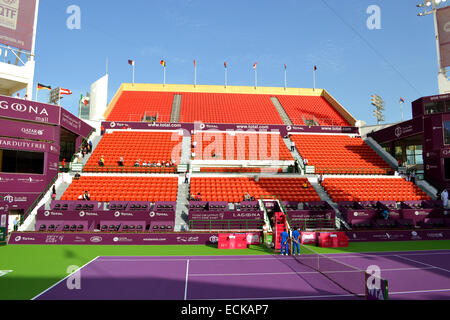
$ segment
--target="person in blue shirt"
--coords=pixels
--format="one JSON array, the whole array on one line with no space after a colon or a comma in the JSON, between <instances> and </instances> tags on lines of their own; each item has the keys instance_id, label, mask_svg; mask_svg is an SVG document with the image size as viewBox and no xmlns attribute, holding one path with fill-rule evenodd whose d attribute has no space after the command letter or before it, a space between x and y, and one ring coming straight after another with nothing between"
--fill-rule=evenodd
<instances>
[{"instance_id":1,"label":"person in blue shirt","mask_svg":"<svg viewBox=\"0 0 450 320\"><path fill-rule=\"evenodd\" d=\"M285 229L281 234L281 255L286 255L287 257L289 250L289 234Z\"/></svg>"},{"instance_id":2,"label":"person in blue shirt","mask_svg":"<svg viewBox=\"0 0 450 320\"><path fill-rule=\"evenodd\" d=\"M300 255L300 233L297 228L294 228L294 230L292 234L292 238L293 242L292 247L293 245L293 254L294 256L297 252L297 255Z\"/></svg>"}]
</instances>

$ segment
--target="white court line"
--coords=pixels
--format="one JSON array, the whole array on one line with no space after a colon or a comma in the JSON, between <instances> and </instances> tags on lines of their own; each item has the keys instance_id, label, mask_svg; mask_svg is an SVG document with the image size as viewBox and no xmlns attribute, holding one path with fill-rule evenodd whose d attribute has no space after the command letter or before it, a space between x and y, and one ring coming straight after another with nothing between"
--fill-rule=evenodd
<instances>
[{"instance_id":1,"label":"white court line","mask_svg":"<svg viewBox=\"0 0 450 320\"><path fill-rule=\"evenodd\" d=\"M188 300L187 299L188 282L189 272L189 262L191 261L187 260L186 275L185 286L184 301Z\"/></svg>"},{"instance_id":2,"label":"white court line","mask_svg":"<svg viewBox=\"0 0 450 320\"><path fill-rule=\"evenodd\" d=\"M226 274L190 274L191 277L204 277L225 276L259 276L282 275L291 275L314 274L318 274L320 271L313 271L311 272L291 272L269 273L248 273ZM429 267L425 268L406 268L386 269L382 269L381 272L392 271L409 271L424 270L437 269L434 267ZM352 270L350 271L336 271L324 272L325 274L352 273L360 273L360 271Z\"/></svg>"},{"instance_id":3,"label":"white court line","mask_svg":"<svg viewBox=\"0 0 450 320\"><path fill-rule=\"evenodd\" d=\"M89 264L95 261L95 260L100 257L98 255L97 257L93 259L75 271L59 281L50 287L33 298L30 300L34 300L36 299L47 292L52 289L75 273L80 271L81 269L85 267Z\"/></svg>"},{"instance_id":4,"label":"white court line","mask_svg":"<svg viewBox=\"0 0 450 320\"><path fill-rule=\"evenodd\" d=\"M425 263L412 259L407 258L402 256L396 256L402 259L410 261L416 263L421 264L426 266L435 268L436 269L450 273L450 270L445 269L429 264Z\"/></svg>"},{"instance_id":5,"label":"white court line","mask_svg":"<svg viewBox=\"0 0 450 320\"><path fill-rule=\"evenodd\" d=\"M389 295L393 295L408 294L426 293L443 292L450 292L450 289L437 289L433 290L426 290L414 291L396 292L389 292Z\"/></svg>"}]
</instances>

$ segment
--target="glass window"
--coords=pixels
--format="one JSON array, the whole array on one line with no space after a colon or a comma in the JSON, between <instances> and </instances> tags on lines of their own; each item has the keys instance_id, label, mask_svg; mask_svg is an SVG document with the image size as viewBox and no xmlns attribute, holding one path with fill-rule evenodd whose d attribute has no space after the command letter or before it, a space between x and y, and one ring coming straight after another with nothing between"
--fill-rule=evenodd
<instances>
[{"instance_id":1,"label":"glass window","mask_svg":"<svg viewBox=\"0 0 450 320\"><path fill-rule=\"evenodd\" d=\"M440 113L444 112L445 106L445 105L444 101L441 101L437 102L429 103L425 104L425 114L429 114Z\"/></svg>"},{"instance_id":2,"label":"glass window","mask_svg":"<svg viewBox=\"0 0 450 320\"><path fill-rule=\"evenodd\" d=\"M36 174L44 174L44 153L35 152L31 152L12 150L1 150L2 159L1 160L1 172L6 173Z\"/></svg>"},{"instance_id":3,"label":"glass window","mask_svg":"<svg viewBox=\"0 0 450 320\"><path fill-rule=\"evenodd\" d=\"M449 145L450 143L450 121L445 121L443 125L444 129L444 144Z\"/></svg>"}]
</instances>

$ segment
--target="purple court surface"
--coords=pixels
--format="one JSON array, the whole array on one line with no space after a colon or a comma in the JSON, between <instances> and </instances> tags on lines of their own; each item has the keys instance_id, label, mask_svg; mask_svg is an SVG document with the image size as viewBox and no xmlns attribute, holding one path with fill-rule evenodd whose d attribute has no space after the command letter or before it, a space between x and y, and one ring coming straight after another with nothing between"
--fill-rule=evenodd
<instances>
[{"instance_id":1,"label":"purple court surface","mask_svg":"<svg viewBox=\"0 0 450 320\"><path fill-rule=\"evenodd\" d=\"M344 290L324 276L290 257L270 256L207 256L185 257L97 257L71 275L52 286L33 299L39 300L231 300L294 300L357 299L357 297ZM326 255L346 264L365 270L370 266L375 265L381 267L381 276L389 281L389 300L405 299L438 300L450 300L450 250L435 251L344 254ZM350 287L365 286L360 276L351 271L341 270L340 276ZM308 259L307 255L301 259Z\"/></svg>"}]
</instances>

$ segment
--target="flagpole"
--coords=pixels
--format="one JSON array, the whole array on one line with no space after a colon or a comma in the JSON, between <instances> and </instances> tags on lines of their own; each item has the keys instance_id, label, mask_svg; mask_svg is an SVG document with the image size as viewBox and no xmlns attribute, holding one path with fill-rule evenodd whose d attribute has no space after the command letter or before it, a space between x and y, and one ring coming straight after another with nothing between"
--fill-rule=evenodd
<instances>
[{"instance_id":1,"label":"flagpole","mask_svg":"<svg viewBox=\"0 0 450 320\"><path fill-rule=\"evenodd\" d=\"M36 88L35 101L38 102L38 85L37 83Z\"/></svg>"},{"instance_id":2,"label":"flagpole","mask_svg":"<svg viewBox=\"0 0 450 320\"><path fill-rule=\"evenodd\" d=\"M132 73L132 77L133 87L135 83L135 62L133 64Z\"/></svg>"},{"instance_id":3,"label":"flagpole","mask_svg":"<svg viewBox=\"0 0 450 320\"><path fill-rule=\"evenodd\" d=\"M316 86L316 70L314 70L313 73L313 88L315 92Z\"/></svg>"},{"instance_id":4,"label":"flagpole","mask_svg":"<svg viewBox=\"0 0 450 320\"><path fill-rule=\"evenodd\" d=\"M197 69L195 65L194 70L194 87L196 87L197 83Z\"/></svg>"},{"instance_id":5,"label":"flagpole","mask_svg":"<svg viewBox=\"0 0 450 320\"><path fill-rule=\"evenodd\" d=\"M285 65L284 76L285 89L284 87L285 91L287 87L287 69Z\"/></svg>"},{"instance_id":6,"label":"flagpole","mask_svg":"<svg viewBox=\"0 0 450 320\"><path fill-rule=\"evenodd\" d=\"M165 86L166 80L166 68L164 65L163 70L163 86Z\"/></svg>"},{"instance_id":7,"label":"flagpole","mask_svg":"<svg viewBox=\"0 0 450 320\"><path fill-rule=\"evenodd\" d=\"M257 89L257 66L255 66L255 89Z\"/></svg>"}]
</instances>

